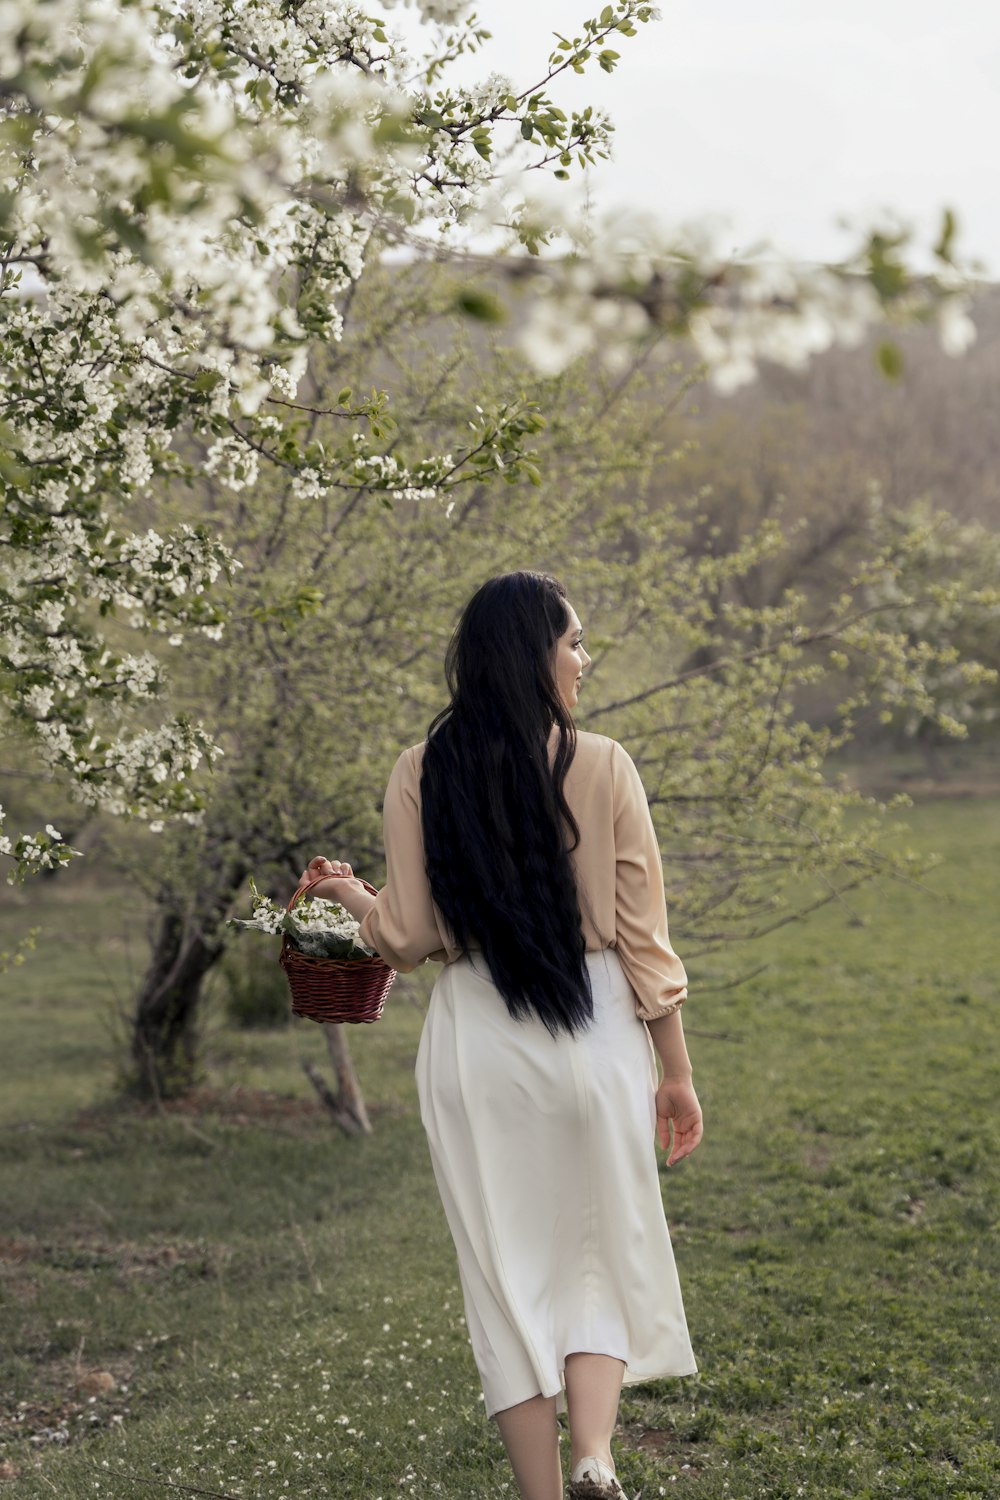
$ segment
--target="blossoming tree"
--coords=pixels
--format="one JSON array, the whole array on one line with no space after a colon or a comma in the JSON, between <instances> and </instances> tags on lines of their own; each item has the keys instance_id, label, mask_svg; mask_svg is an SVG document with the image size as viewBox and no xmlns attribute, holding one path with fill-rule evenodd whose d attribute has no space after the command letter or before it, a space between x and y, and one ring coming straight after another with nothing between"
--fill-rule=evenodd
<instances>
[{"instance_id":1,"label":"blossoming tree","mask_svg":"<svg viewBox=\"0 0 1000 1500\"><path fill-rule=\"evenodd\" d=\"M940 274L918 286L904 273L898 240L873 232L852 265L830 270L729 266L695 233L666 236L643 221L582 231L534 205L523 183L540 170L562 177L606 152L611 125L596 109L562 112L552 92L562 71L615 67L618 44L656 16L647 0L615 0L558 44L527 86L493 76L477 89L450 85L448 65L484 39L462 0L420 0L426 25L416 53L350 0L246 0L9 0L0 42L0 366L5 374L0 405L0 673L6 722L90 806L153 820L199 817L205 796L191 773L217 749L201 724L151 710L164 678L158 654L131 646L129 631L219 637L226 597L211 587L232 567L226 543L198 523L163 530L150 497L192 473L186 442L207 438L206 472L251 485L263 467L287 476L290 494L376 501L392 494L443 502L471 476L528 474L522 450L532 423L516 399L479 413L470 402L461 441L445 453L397 443L386 395L348 380L329 403L333 428L320 440L303 440L298 388L313 351L335 341L367 254L393 244L436 257L490 225L490 253L533 288L521 338L538 368L552 374L595 342L609 359L657 329L687 334L724 387L750 377L760 356L797 364L835 339L853 339L887 311L935 311L949 346L960 348L970 333L947 220L936 251ZM60 863L72 853L54 830L12 837L0 828L0 847L15 874ZM496 299L459 288L456 304L483 318L499 314ZM539 262L538 249L561 239L563 254Z\"/></svg>"}]
</instances>

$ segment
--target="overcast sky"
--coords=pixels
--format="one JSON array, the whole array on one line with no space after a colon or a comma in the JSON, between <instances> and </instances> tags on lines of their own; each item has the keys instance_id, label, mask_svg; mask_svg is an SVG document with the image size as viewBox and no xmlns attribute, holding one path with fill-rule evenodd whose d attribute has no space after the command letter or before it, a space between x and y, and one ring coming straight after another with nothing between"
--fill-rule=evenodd
<instances>
[{"instance_id":1,"label":"overcast sky","mask_svg":"<svg viewBox=\"0 0 1000 1500\"><path fill-rule=\"evenodd\" d=\"M961 248L1000 277L1000 5L992 0L848 0L825 6L805 0L661 0L662 18L615 47L622 55L616 74L564 75L554 87L561 102L600 104L617 122L615 160L593 171L593 199L598 209L636 203L676 220L720 214L733 225L722 242L738 254L763 237L797 258L829 259L845 253L856 241L836 221L887 206L918 225L928 241L946 204L959 214ZM523 87L541 77L554 32L602 9L599 0L481 0L475 10L495 38L466 70L477 76L500 70Z\"/></svg>"}]
</instances>

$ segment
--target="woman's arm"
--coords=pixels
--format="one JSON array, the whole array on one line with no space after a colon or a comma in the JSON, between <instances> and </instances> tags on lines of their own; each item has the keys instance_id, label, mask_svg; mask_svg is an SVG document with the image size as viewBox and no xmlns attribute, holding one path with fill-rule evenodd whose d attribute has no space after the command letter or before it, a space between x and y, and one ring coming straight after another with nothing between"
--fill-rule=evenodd
<instances>
[{"instance_id":1,"label":"woman's arm","mask_svg":"<svg viewBox=\"0 0 1000 1500\"><path fill-rule=\"evenodd\" d=\"M360 941L379 954L388 965L399 972L408 973L427 960L447 961L446 938L438 923L425 865L420 816L418 746L401 753L388 780L383 805L383 838L386 866L386 882L376 897L366 891L348 863L314 858L304 875L319 874L322 882L315 887L317 894L340 901L361 924Z\"/></svg>"},{"instance_id":2,"label":"woman's arm","mask_svg":"<svg viewBox=\"0 0 1000 1500\"><path fill-rule=\"evenodd\" d=\"M686 1047L681 1012L679 1008L672 1013L646 1022L655 1050L660 1061L664 1079L668 1078L677 1081L691 1081L693 1071Z\"/></svg>"},{"instance_id":3,"label":"woman's arm","mask_svg":"<svg viewBox=\"0 0 1000 1500\"><path fill-rule=\"evenodd\" d=\"M658 1135L670 1166L692 1152L702 1138L702 1114L692 1082L692 1069L685 1042L680 1010L688 992L685 970L670 942L664 894L661 857L643 785L632 759L617 742L613 742L616 945L623 967L636 996L638 1015L646 1024L661 1066L663 1076L655 1095Z\"/></svg>"},{"instance_id":4,"label":"woman's arm","mask_svg":"<svg viewBox=\"0 0 1000 1500\"><path fill-rule=\"evenodd\" d=\"M677 1011L687 996L687 978L683 964L671 945L663 885L662 861L643 783L631 758L618 742L611 742L615 892L615 945L627 977L635 993L637 1013L646 1022L662 1019Z\"/></svg>"}]
</instances>

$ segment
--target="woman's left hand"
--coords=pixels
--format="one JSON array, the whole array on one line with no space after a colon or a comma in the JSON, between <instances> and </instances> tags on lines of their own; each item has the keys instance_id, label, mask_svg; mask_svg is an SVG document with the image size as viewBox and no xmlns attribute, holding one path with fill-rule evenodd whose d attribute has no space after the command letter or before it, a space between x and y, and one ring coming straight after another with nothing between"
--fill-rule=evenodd
<instances>
[{"instance_id":1,"label":"woman's left hand","mask_svg":"<svg viewBox=\"0 0 1000 1500\"><path fill-rule=\"evenodd\" d=\"M660 1083L656 1093L656 1108L658 1132L662 1149L669 1153L666 1165L671 1166L690 1154L701 1141L703 1129L702 1111L691 1079L665 1077Z\"/></svg>"}]
</instances>

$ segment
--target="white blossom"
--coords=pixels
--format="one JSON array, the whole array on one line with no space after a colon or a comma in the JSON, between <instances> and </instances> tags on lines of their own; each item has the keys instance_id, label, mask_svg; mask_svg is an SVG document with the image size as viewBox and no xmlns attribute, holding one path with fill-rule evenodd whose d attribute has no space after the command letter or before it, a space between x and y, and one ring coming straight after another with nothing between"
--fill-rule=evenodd
<instances>
[{"instance_id":1,"label":"white blossom","mask_svg":"<svg viewBox=\"0 0 1000 1500\"><path fill-rule=\"evenodd\" d=\"M49 635L58 631L62 623L65 612L65 604L62 600L47 599L38 603L35 608L35 618L43 631Z\"/></svg>"},{"instance_id":2,"label":"white blossom","mask_svg":"<svg viewBox=\"0 0 1000 1500\"><path fill-rule=\"evenodd\" d=\"M372 949L359 941L360 923L339 903L316 897L302 898L289 909L260 894L252 878L250 884L252 912L250 918L231 918L227 925L272 936L284 933L299 950L315 956L329 956L347 959L372 956Z\"/></svg>"},{"instance_id":3,"label":"white blossom","mask_svg":"<svg viewBox=\"0 0 1000 1500\"><path fill-rule=\"evenodd\" d=\"M941 346L946 353L954 357L963 355L976 339L976 329L970 315L968 298L957 296L948 299L941 304L938 310L938 328Z\"/></svg>"},{"instance_id":4,"label":"white blossom","mask_svg":"<svg viewBox=\"0 0 1000 1500\"><path fill-rule=\"evenodd\" d=\"M55 694L54 686L34 684L24 690L22 697L23 704L28 714L37 719L45 719L51 712Z\"/></svg>"},{"instance_id":5,"label":"white blossom","mask_svg":"<svg viewBox=\"0 0 1000 1500\"><path fill-rule=\"evenodd\" d=\"M234 492L239 492L256 483L259 470L258 454L235 437L228 436L217 439L208 450L203 467L205 473L216 477L218 482Z\"/></svg>"}]
</instances>

